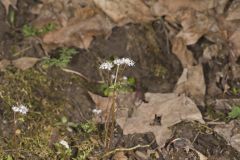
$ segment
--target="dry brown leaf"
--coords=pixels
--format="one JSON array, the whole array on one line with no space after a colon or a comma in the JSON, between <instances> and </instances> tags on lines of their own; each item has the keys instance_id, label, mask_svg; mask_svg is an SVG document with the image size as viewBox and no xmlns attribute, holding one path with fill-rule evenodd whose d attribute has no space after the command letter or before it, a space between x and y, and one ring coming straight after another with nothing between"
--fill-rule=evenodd
<instances>
[{"instance_id":1,"label":"dry brown leaf","mask_svg":"<svg viewBox=\"0 0 240 160\"><path fill-rule=\"evenodd\" d=\"M95 3L100 9L101 7L102 11L106 13L113 21L119 25L123 25L130 22L137 23L142 22L146 22L150 21L154 19L152 15L151 14L150 9L140 0L120 0L122 1L116 0L110 0L112 1L106 0L94 0Z\"/></svg>"},{"instance_id":2,"label":"dry brown leaf","mask_svg":"<svg viewBox=\"0 0 240 160\"><path fill-rule=\"evenodd\" d=\"M15 9L16 9L17 1L18 0L1 0L1 2L5 8L7 15L8 13L10 5L11 6Z\"/></svg>"},{"instance_id":3,"label":"dry brown leaf","mask_svg":"<svg viewBox=\"0 0 240 160\"><path fill-rule=\"evenodd\" d=\"M135 93L125 93L123 94L119 94L115 105L118 106L117 114L117 118L120 118L124 120L131 113L129 112L133 112L135 107L134 103L135 97ZM113 100L108 97L103 97L90 92L88 92L90 96L94 102L96 106L96 110L97 109L102 111L102 114L95 117L95 120L99 122L105 122L106 120L106 118L112 103L114 103L111 101Z\"/></svg>"},{"instance_id":4,"label":"dry brown leaf","mask_svg":"<svg viewBox=\"0 0 240 160\"><path fill-rule=\"evenodd\" d=\"M176 85L174 92L179 94L184 93L191 96L198 104L203 105L204 98L205 96L206 88L203 71L202 66L203 65L196 65L198 66L194 66L187 68L185 68L183 72Z\"/></svg>"},{"instance_id":5,"label":"dry brown leaf","mask_svg":"<svg viewBox=\"0 0 240 160\"><path fill-rule=\"evenodd\" d=\"M217 44L212 44L214 45L211 45L205 48L203 54L203 58L206 60L211 60L213 56L214 57L217 57L218 53L222 48L222 46Z\"/></svg>"},{"instance_id":6,"label":"dry brown leaf","mask_svg":"<svg viewBox=\"0 0 240 160\"><path fill-rule=\"evenodd\" d=\"M103 111L102 112L103 117L106 117L108 111L111 105L112 101L109 97L103 97L95 94L91 92L88 92L89 94L96 106L96 109ZM104 119L103 121L105 121Z\"/></svg>"},{"instance_id":7,"label":"dry brown leaf","mask_svg":"<svg viewBox=\"0 0 240 160\"><path fill-rule=\"evenodd\" d=\"M179 37L183 38L186 44L186 45L190 45L194 44L205 34L213 27L216 22L208 15L202 14L204 13L197 12L194 10L183 10L185 11L181 12L180 13L178 16L178 20L180 21L183 28L178 34L177 37Z\"/></svg>"},{"instance_id":8,"label":"dry brown leaf","mask_svg":"<svg viewBox=\"0 0 240 160\"><path fill-rule=\"evenodd\" d=\"M19 69L24 70L28 69L32 67L40 60L39 58L29 57L22 57L18 59L12 61L12 63L15 67Z\"/></svg>"},{"instance_id":9,"label":"dry brown leaf","mask_svg":"<svg viewBox=\"0 0 240 160\"><path fill-rule=\"evenodd\" d=\"M34 26L39 28L49 23L53 23L57 25L57 30L48 33L43 37L44 47L45 49L49 49L64 46L73 46L81 48L88 48L94 36L101 35L110 35L111 31L114 26L108 18L101 12L97 10L92 1L82 0L67 0L69 1L61 0L53 0L51 1L43 1L43 3L38 5L32 9L32 13L38 14L38 17L33 23Z\"/></svg>"},{"instance_id":10,"label":"dry brown leaf","mask_svg":"<svg viewBox=\"0 0 240 160\"><path fill-rule=\"evenodd\" d=\"M57 44L58 46L62 46L66 45L69 46L73 46L81 48L87 48L89 47L92 40L93 40L93 36L102 35L106 35L111 33L111 30L113 26L113 24L101 15L96 15L94 16L84 20L79 19L81 20L74 19L74 22L70 21L66 26L56 31L51 32L44 36L43 41L44 43L49 44Z\"/></svg>"},{"instance_id":11,"label":"dry brown leaf","mask_svg":"<svg viewBox=\"0 0 240 160\"><path fill-rule=\"evenodd\" d=\"M0 71L5 69L9 64L10 66L10 61L5 59L4 59L0 61Z\"/></svg>"},{"instance_id":12,"label":"dry brown leaf","mask_svg":"<svg viewBox=\"0 0 240 160\"><path fill-rule=\"evenodd\" d=\"M239 20L240 18L240 1L233 1L233 2L229 8L228 13L228 17L227 15L226 20Z\"/></svg>"},{"instance_id":13,"label":"dry brown leaf","mask_svg":"<svg viewBox=\"0 0 240 160\"><path fill-rule=\"evenodd\" d=\"M124 152L118 152L114 154L113 159L114 160L127 160L129 159L125 156Z\"/></svg>"},{"instance_id":14,"label":"dry brown leaf","mask_svg":"<svg viewBox=\"0 0 240 160\"><path fill-rule=\"evenodd\" d=\"M240 29L237 29L231 36L229 39L229 40L232 44L232 48L234 56L236 57L236 62L237 60L237 59L240 55Z\"/></svg>"},{"instance_id":15,"label":"dry brown leaf","mask_svg":"<svg viewBox=\"0 0 240 160\"><path fill-rule=\"evenodd\" d=\"M237 128L238 123L235 119L233 122L232 120L229 124L225 124L217 125L214 129L215 133L216 132L225 138L226 141L234 148L239 152L240 152L240 136L239 131L235 128Z\"/></svg>"},{"instance_id":16,"label":"dry brown leaf","mask_svg":"<svg viewBox=\"0 0 240 160\"><path fill-rule=\"evenodd\" d=\"M228 4L229 0L215 0L215 7L216 13L220 15L221 13L222 15L225 11L226 5Z\"/></svg>"},{"instance_id":17,"label":"dry brown leaf","mask_svg":"<svg viewBox=\"0 0 240 160\"><path fill-rule=\"evenodd\" d=\"M192 66L195 62L195 60L193 56L193 53L187 49L186 44L182 38L174 38L172 41L172 51L178 58L181 62L183 67Z\"/></svg>"},{"instance_id":18,"label":"dry brown leaf","mask_svg":"<svg viewBox=\"0 0 240 160\"><path fill-rule=\"evenodd\" d=\"M152 10L154 14L155 15L160 16L173 14L182 9L186 9L188 8L193 9L197 11L202 11L207 10L216 6L215 0L159 0L152 6Z\"/></svg>"},{"instance_id":19,"label":"dry brown leaf","mask_svg":"<svg viewBox=\"0 0 240 160\"><path fill-rule=\"evenodd\" d=\"M189 139L181 138L177 138L173 140L172 140L168 145L167 147L169 151L170 147L171 146L172 146L177 149L177 150L181 148L184 149L185 149L186 152L188 153L190 149L191 150L195 151L198 155L200 160L207 160L208 158L200 152L194 148L193 144L192 143Z\"/></svg>"},{"instance_id":20,"label":"dry brown leaf","mask_svg":"<svg viewBox=\"0 0 240 160\"><path fill-rule=\"evenodd\" d=\"M238 64L233 64L232 63L231 68L233 79L240 79L240 65Z\"/></svg>"},{"instance_id":21,"label":"dry brown leaf","mask_svg":"<svg viewBox=\"0 0 240 160\"><path fill-rule=\"evenodd\" d=\"M125 121L117 119L118 124L122 127L124 135L138 133L144 133L151 132L155 134L156 140L160 147L164 145L167 139L170 138L171 134L169 127L184 120L191 121L198 121L204 123L202 116L195 103L189 98L184 95L178 95L174 93L165 94L159 93L146 93L146 98L148 101L148 103L142 103L136 110L131 117L126 119ZM156 116L161 116L161 124L154 124L154 120Z\"/></svg>"}]
</instances>

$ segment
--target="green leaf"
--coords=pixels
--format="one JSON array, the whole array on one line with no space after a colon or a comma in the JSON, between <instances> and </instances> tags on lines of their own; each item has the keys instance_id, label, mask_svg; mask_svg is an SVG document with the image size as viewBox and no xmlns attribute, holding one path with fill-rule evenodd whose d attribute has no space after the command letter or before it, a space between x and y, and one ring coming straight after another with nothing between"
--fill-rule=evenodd
<instances>
[{"instance_id":1,"label":"green leaf","mask_svg":"<svg viewBox=\"0 0 240 160\"><path fill-rule=\"evenodd\" d=\"M13 160L12 156L8 155L6 159L7 160Z\"/></svg>"},{"instance_id":2,"label":"green leaf","mask_svg":"<svg viewBox=\"0 0 240 160\"><path fill-rule=\"evenodd\" d=\"M229 118L233 119L240 118L240 106L234 106L231 111L231 112L228 113Z\"/></svg>"},{"instance_id":3,"label":"green leaf","mask_svg":"<svg viewBox=\"0 0 240 160\"><path fill-rule=\"evenodd\" d=\"M135 85L136 83L136 81L134 77L129 77L127 80L129 85Z\"/></svg>"}]
</instances>

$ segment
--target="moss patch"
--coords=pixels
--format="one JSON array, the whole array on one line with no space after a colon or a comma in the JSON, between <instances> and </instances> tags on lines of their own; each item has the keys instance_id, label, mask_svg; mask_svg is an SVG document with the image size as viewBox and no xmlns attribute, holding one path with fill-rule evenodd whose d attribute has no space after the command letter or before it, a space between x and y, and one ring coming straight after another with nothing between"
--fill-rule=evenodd
<instances>
[{"instance_id":1,"label":"moss patch","mask_svg":"<svg viewBox=\"0 0 240 160\"><path fill-rule=\"evenodd\" d=\"M15 159L69 159L71 155L76 158L81 156L85 157L90 155L93 149L98 145L97 140L93 141L93 139L99 139L95 130L85 133L81 126L84 126L85 122L79 123L69 121L65 111L70 104L61 88L63 88L69 83L69 79L65 80L60 78L52 77L46 72L34 69L31 69L24 71L14 69L10 69L0 74L0 102L1 106L0 113L0 119L3 123L0 124L0 134L1 138L0 143L0 159L10 159L11 157ZM18 105L23 104L29 108L29 112L25 115L16 114L16 118L17 122L15 128L13 118L14 114L11 108L14 105ZM61 145L59 145L59 140L64 140L68 142L71 147L70 152L67 153L65 148ZM70 80L77 81L81 81L76 77L70 77Z\"/></svg>"}]
</instances>

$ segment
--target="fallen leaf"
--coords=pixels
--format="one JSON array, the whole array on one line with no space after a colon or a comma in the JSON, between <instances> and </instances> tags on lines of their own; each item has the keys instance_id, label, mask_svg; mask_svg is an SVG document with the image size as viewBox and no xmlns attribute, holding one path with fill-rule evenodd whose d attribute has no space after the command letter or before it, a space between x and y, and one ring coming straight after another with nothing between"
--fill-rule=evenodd
<instances>
[{"instance_id":1,"label":"fallen leaf","mask_svg":"<svg viewBox=\"0 0 240 160\"><path fill-rule=\"evenodd\" d=\"M240 79L240 65L238 64L232 64L231 67L232 75L233 79ZM0 66L0 68L1 68L1 67Z\"/></svg>"},{"instance_id":2,"label":"fallen leaf","mask_svg":"<svg viewBox=\"0 0 240 160\"><path fill-rule=\"evenodd\" d=\"M136 151L135 154L142 160L147 160L148 158L148 157L147 153L144 153L140 151Z\"/></svg>"},{"instance_id":3,"label":"fallen leaf","mask_svg":"<svg viewBox=\"0 0 240 160\"><path fill-rule=\"evenodd\" d=\"M192 66L195 62L195 60L193 56L193 53L187 49L185 41L181 38L174 38L172 41L172 52L177 56L181 63L183 67Z\"/></svg>"},{"instance_id":4,"label":"fallen leaf","mask_svg":"<svg viewBox=\"0 0 240 160\"><path fill-rule=\"evenodd\" d=\"M9 11L9 7L11 6L15 9L16 9L17 1L18 0L1 0L2 3L6 11L6 13L7 15Z\"/></svg>"},{"instance_id":5,"label":"fallen leaf","mask_svg":"<svg viewBox=\"0 0 240 160\"><path fill-rule=\"evenodd\" d=\"M192 143L189 139L181 138L177 138L173 140L168 144L168 147L167 145L168 150L170 149L170 145L177 149L177 150L180 149L186 149L184 150L188 153L191 150L195 151L198 155L200 160L207 160L208 158L200 152L194 148L193 144Z\"/></svg>"},{"instance_id":6,"label":"fallen leaf","mask_svg":"<svg viewBox=\"0 0 240 160\"><path fill-rule=\"evenodd\" d=\"M236 59L237 61L237 59L240 55L240 29L238 29L230 36L229 40L232 45L232 47L233 53Z\"/></svg>"},{"instance_id":7,"label":"fallen leaf","mask_svg":"<svg viewBox=\"0 0 240 160\"><path fill-rule=\"evenodd\" d=\"M217 125L214 129L214 131L221 135L222 136L223 136L228 143L239 152L240 152L240 138L239 129L237 129L238 124L237 120L235 120L231 121L229 124L225 124Z\"/></svg>"},{"instance_id":8,"label":"fallen leaf","mask_svg":"<svg viewBox=\"0 0 240 160\"><path fill-rule=\"evenodd\" d=\"M114 154L113 159L114 160L127 160L129 159L125 156L124 152L118 152Z\"/></svg>"},{"instance_id":9,"label":"fallen leaf","mask_svg":"<svg viewBox=\"0 0 240 160\"><path fill-rule=\"evenodd\" d=\"M31 12L36 14L39 16L32 23L36 28L40 28L50 23L54 23L57 26L55 30L49 32L43 36L44 48L48 50L58 47L65 46L73 46L81 48L88 48L94 36L102 35L107 36L111 34L112 29L115 25L111 22L112 21L98 9L96 7L92 1L82 0L67 0L69 1L61 0L53 0L51 1L43 1L43 3L38 5L33 8Z\"/></svg>"},{"instance_id":10,"label":"fallen leaf","mask_svg":"<svg viewBox=\"0 0 240 160\"><path fill-rule=\"evenodd\" d=\"M233 1L231 5L228 10L228 13L226 14L228 14L226 18L226 20L239 20L240 18L240 2L238 1Z\"/></svg>"},{"instance_id":11,"label":"fallen leaf","mask_svg":"<svg viewBox=\"0 0 240 160\"><path fill-rule=\"evenodd\" d=\"M215 102L213 102L209 105L214 106L214 110L222 112L225 112L231 110L232 106L237 105L235 104L240 104L240 99L236 98L236 99L234 98L230 98L232 99L217 99L213 101Z\"/></svg>"},{"instance_id":12,"label":"fallen leaf","mask_svg":"<svg viewBox=\"0 0 240 160\"><path fill-rule=\"evenodd\" d=\"M5 59L4 59L0 61L0 71L5 69L9 64L10 66L10 61Z\"/></svg>"},{"instance_id":13,"label":"fallen leaf","mask_svg":"<svg viewBox=\"0 0 240 160\"><path fill-rule=\"evenodd\" d=\"M202 65L196 65L198 66L193 66L188 68L184 68L183 72L176 85L174 92L180 94L184 93L188 95L194 99L197 103L197 104L202 105L204 104L204 99L206 91L206 87L205 82Z\"/></svg>"},{"instance_id":14,"label":"fallen leaf","mask_svg":"<svg viewBox=\"0 0 240 160\"><path fill-rule=\"evenodd\" d=\"M74 21L70 21L66 26L56 31L51 32L45 35L43 39L43 42L47 44L54 44L58 46L73 46L81 48L87 48L89 47L92 40L93 40L93 36L102 35L106 35L110 34L113 26L113 24L101 15L96 15L83 20L78 20L74 19Z\"/></svg>"},{"instance_id":15,"label":"fallen leaf","mask_svg":"<svg viewBox=\"0 0 240 160\"><path fill-rule=\"evenodd\" d=\"M222 46L217 44L212 44L214 45L207 46L204 50L203 54L203 58L206 60L211 60L213 56L214 57L218 57L217 56L219 52L222 48Z\"/></svg>"},{"instance_id":16,"label":"fallen leaf","mask_svg":"<svg viewBox=\"0 0 240 160\"><path fill-rule=\"evenodd\" d=\"M178 16L179 21L180 21L183 28L178 34L177 37L180 37L185 41L186 45L190 45L194 44L205 34L210 30L212 26L216 23L213 18L210 18L210 16L203 13L197 12L194 10L192 10L188 9L190 10L185 10L181 12L180 13Z\"/></svg>"},{"instance_id":17,"label":"fallen leaf","mask_svg":"<svg viewBox=\"0 0 240 160\"><path fill-rule=\"evenodd\" d=\"M120 0L122 1L116 0L110 0L112 1L106 0L94 0L95 4L100 8L101 8L103 12L104 12L116 23L121 26L130 22L135 23L148 22L154 20L154 18L151 13L150 8L149 8L140 0Z\"/></svg>"},{"instance_id":18,"label":"fallen leaf","mask_svg":"<svg viewBox=\"0 0 240 160\"><path fill-rule=\"evenodd\" d=\"M215 5L215 8L213 9L215 9L217 14L219 15L224 13L225 12L225 8L226 8L229 1L230 0L216 0L214 1Z\"/></svg>"},{"instance_id":19,"label":"fallen leaf","mask_svg":"<svg viewBox=\"0 0 240 160\"><path fill-rule=\"evenodd\" d=\"M103 111L102 112L101 116L100 114L101 117L96 119L98 120L97 121L99 120L100 122L104 122L106 121L105 117L106 118L109 111L109 109L112 103L113 103L111 99L112 98L107 97L103 97L95 94L91 92L88 92L91 98L92 99L96 106L95 105L96 109Z\"/></svg>"},{"instance_id":20,"label":"fallen leaf","mask_svg":"<svg viewBox=\"0 0 240 160\"><path fill-rule=\"evenodd\" d=\"M142 103L136 110L133 114L132 117L128 118L124 121L120 119L117 119L118 124L122 127L124 135L138 133L144 133L151 132L156 136L156 140L160 147L164 145L166 141L171 135L171 130L168 128L184 120L189 121L198 121L204 123L202 116L195 103L189 98L184 95L178 95L174 93L165 94L159 93L146 93L146 99L149 103ZM162 116L160 124L155 124L153 123L156 117L157 116Z\"/></svg>"},{"instance_id":21,"label":"fallen leaf","mask_svg":"<svg viewBox=\"0 0 240 160\"><path fill-rule=\"evenodd\" d=\"M123 94L119 94L115 103L115 104L117 107L117 113L116 117L123 120L134 112L135 106L134 102L135 98L135 93L125 93ZM110 107L113 102L111 98L112 97L103 97L90 92L88 92L90 96L94 102L96 106L96 109L100 110L103 112L99 115L96 115L95 120L98 122L105 122L106 120L107 115L109 112Z\"/></svg>"},{"instance_id":22,"label":"fallen leaf","mask_svg":"<svg viewBox=\"0 0 240 160\"><path fill-rule=\"evenodd\" d=\"M216 6L215 0L200 0L202 1L194 0L158 0L152 7L152 11L154 15L160 16L173 14L182 9L192 9L198 11L202 11L200 12L207 10Z\"/></svg>"},{"instance_id":23,"label":"fallen leaf","mask_svg":"<svg viewBox=\"0 0 240 160\"><path fill-rule=\"evenodd\" d=\"M32 67L40 60L39 58L29 57L22 57L18 59L12 61L12 63L15 67L19 69L24 70L28 69Z\"/></svg>"}]
</instances>

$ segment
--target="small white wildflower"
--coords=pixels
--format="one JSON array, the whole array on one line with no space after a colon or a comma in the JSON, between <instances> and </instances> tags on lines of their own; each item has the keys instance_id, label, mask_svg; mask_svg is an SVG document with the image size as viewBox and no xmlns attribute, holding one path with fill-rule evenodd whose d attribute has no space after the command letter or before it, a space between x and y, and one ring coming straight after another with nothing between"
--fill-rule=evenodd
<instances>
[{"instance_id":1,"label":"small white wildflower","mask_svg":"<svg viewBox=\"0 0 240 160\"><path fill-rule=\"evenodd\" d=\"M122 58L125 64L129 66L134 66L135 64L136 63L132 60L128 58Z\"/></svg>"},{"instance_id":2,"label":"small white wildflower","mask_svg":"<svg viewBox=\"0 0 240 160\"><path fill-rule=\"evenodd\" d=\"M102 112L102 110L98 109L93 109L92 112L96 114L101 114Z\"/></svg>"},{"instance_id":3,"label":"small white wildflower","mask_svg":"<svg viewBox=\"0 0 240 160\"><path fill-rule=\"evenodd\" d=\"M116 65L120 65L125 64L129 66L134 66L135 64L135 62L129 58L122 58L120 59L116 59L112 62Z\"/></svg>"},{"instance_id":4,"label":"small white wildflower","mask_svg":"<svg viewBox=\"0 0 240 160\"><path fill-rule=\"evenodd\" d=\"M25 114L29 111L27 107L21 104L22 105L17 106L13 106L12 109L14 112L18 112L22 114Z\"/></svg>"},{"instance_id":5,"label":"small white wildflower","mask_svg":"<svg viewBox=\"0 0 240 160\"><path fill-rule=\"evenodd\" d=\"M102 69L111 70L113 68L113 64L110 62L105 62L101 64L99 68Z\"/></svg>"},{"instance_id":6,"label":"small white wildflower","mask_svg":"<svg viewBox=\"0 0 240 160\"><path fill-rule=\"evenodd\" d=\"M58 142L66 148L69 149L69 145L68 142L64 141L66 140L60 140L62 141Z\"/></svg>"},{"instance_id":7,"label":"small white wildflower","mask_svg":"<svg viewBox=\"0 0 240 160\"><path fill-rule=\"evenodd\" d=\"M116 59L112 62L116 65L120 65L124 64L124 63L123 59Z\"/></svg>"},{"instance_id":8,"label":"small white wildflower","mask_svg":"<svg viewBox=\"0 0 240 160\"><path fill-rule=\"evenodd\" d=\"M123 80L127 80L128 79L127 76L123 76L123 78L122 76Z\"/></svg>"}]
</instances>

